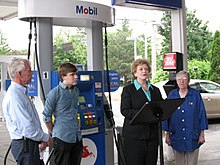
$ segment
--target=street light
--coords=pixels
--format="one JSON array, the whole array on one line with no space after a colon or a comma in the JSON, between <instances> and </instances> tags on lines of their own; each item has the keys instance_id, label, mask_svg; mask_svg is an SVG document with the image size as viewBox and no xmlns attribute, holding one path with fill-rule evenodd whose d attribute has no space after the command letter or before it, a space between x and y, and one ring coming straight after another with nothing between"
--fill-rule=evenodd
<instances>
[{"instance_id":1,"label":"street light","mask_svg":"<svg viewBox=\"0 0 220 165\"><path fill-rule=\"evenodd\" d=\"M129 36L131 37L126 37L126 40L130 40L134 41L134 60L136 60L138 56L137 53L137 41L142 41L144 40L140 37L135 37L137 36L133 37L135 36Z\"/></svg>"},{"instance_id":2,"label":"street light","mask_svg":"<svg viewBox=\"0 0 220 165\"><path fill-rule=\"evenodd\" d=\"M137 37L129 36L131 37L126 37L126 40L130 40L134 41L134 61L136 59L137 55Z\"/></svg>"},{"instance_id":3,"label":"street light","mask_svg":"<svg viewBox=\"0 0 220 165\"><path fill-rule=\"evenodd\" d=\"M152 23L153 30L152 37L152 81L155 77L156 71L156 59L157 51L156 38L157 30L157 26L161 24L156 23Z\"/></svg>"}]
</instances>

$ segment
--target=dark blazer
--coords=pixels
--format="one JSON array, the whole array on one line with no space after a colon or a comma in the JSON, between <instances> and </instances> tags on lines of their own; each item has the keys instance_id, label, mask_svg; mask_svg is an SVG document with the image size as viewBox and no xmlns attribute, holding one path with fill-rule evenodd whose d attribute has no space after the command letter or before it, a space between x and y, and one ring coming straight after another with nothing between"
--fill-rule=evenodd
<instances>
[{"instance_id":1,"label":"dark blazer","mask_svg":"<svg viewBox=\"0 0 220 165\"><path fill-rule=\"evenodd\" d=\"M140 140L146 140L158 138L158 125L157 123L134 125L130 125L129 123L133 118L146 101L149 101L141 88L137 91L134 84L132 82L132 84L125 86L123 89L121 97L121 112L124 117L125 117L122 132L122 136L128 138ZM152 85L151 84L150 90L149 88L151 95L151 101L158 101L163 100L160 92L158 88Z\"/></svg>"}]
</instances>

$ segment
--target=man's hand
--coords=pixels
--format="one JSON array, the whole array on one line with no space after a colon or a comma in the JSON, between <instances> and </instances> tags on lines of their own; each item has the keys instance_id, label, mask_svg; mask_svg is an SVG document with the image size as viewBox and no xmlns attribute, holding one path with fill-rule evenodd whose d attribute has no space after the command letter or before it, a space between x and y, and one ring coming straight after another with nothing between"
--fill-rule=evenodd
<instances>
[{"instance_id":1,"label":"man's hand","mask_svg":"<svg viewBox=\"0 0 220 165\"><path fill-rule=\"evenodd\" d=\"M40 152L41 152L46 149L47 145L48 146L46 142L41 142L39 145Z\"/></svg>"},{"instance_id":2,"label":"man's hand","mask_svg":"<svg viewBox=\"0 0 220 165\"><path fill-rule=\"evenodd\" d=\"M48 146L51 146L53 143L52 137L50 136L48 141L46 142Z\"/></svg>"}]
</instances>

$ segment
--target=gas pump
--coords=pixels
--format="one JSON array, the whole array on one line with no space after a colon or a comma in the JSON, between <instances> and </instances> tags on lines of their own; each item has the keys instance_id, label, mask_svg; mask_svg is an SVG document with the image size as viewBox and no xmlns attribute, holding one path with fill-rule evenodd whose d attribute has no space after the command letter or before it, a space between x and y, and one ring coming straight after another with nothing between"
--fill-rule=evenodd
<instances>
[{"instance_id":1,"label":"gas pump","mask_svg":"<svg viewBox=\"0 0 220 165\"><path fill-rule=\"evenodd\" d=\"M163 70L165 71L169 71L169 80L163 87L166 93L166 95L168 95L170 91L176 88L177 88L176 80L175 79L176 75L179 71L183 70L183 54L178 52L172 52L168 53L165 53L164 55L163 66Z\"/></svg>"}]
</instances>

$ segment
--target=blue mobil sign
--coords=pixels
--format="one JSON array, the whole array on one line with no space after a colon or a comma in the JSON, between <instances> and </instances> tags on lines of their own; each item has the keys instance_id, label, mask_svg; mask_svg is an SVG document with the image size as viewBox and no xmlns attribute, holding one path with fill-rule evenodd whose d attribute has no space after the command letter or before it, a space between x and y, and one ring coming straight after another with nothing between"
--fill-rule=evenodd
<instances>
[{"instance_id":1,"label":"blue mobil sign","mask_svg":"<svg viewBox=\"0 0 220 165\"><path fill-rule=\"evenodd\" d=\"M113 92L117 90L120 86L120 76L118 72L114 70L109 70L108 74L109 73L110 89L110 92ZM104 72L104 91L107 92L109 91L108 88L107 73L106 69Z\"/></svg>"},{"instance_id":2,"label":"blue mobil sign","mask_svg":"<svg viewBox=\"0 0 220 165\"><path fill-rule=\"evenodd\" d=\"M37 71L33 71L32 79L30 83L27 85L28 89L28 91L27 95L30 96L37 96L38 94L38 84L37 75ZM6 80L6 90L7 90L11 83L11 80Z\"/></svg>"},{"instance_id":3,"label":"blue mobil sign","mask_svg":"<svg viewBox=\"0 0 220 165\"><path fill-rule=\"evenodd\" d=\"M182 0L112 0L112 5L128 6L125 4L129 4L130 7L132 7L132 3L134 8L135 6L136 5L149 6L153 7L162 8L166 8L175 9L182 8Z\"/></svg>"}]
</instances>

